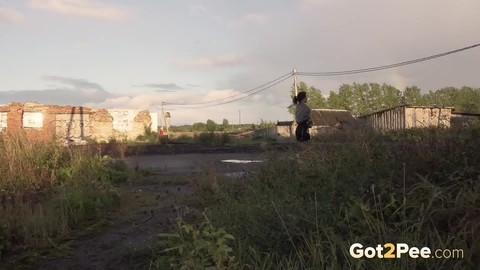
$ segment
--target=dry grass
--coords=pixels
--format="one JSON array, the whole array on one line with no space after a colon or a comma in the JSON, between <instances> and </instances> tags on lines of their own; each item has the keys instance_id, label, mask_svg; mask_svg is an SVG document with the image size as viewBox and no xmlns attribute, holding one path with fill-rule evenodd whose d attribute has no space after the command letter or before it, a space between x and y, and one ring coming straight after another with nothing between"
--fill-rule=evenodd
<instances>
[{"instance_id":1,"label":"dry grass","mask_svg":"<svg viewBox=\"0 0 480 270\"><path fill-rule=\"evenodd\" d=\"M107 157L103 157L93 149L87 147L79 148L73 148L61 146L53 140L45 142L32 140L23 134L1 134L0 140L0 255L14 251L21 247L43 247L52 245L56 240L66 236L79 222L89 219L101 217L106 210L116 204L119 198L112 185L113 182L123 181L129 176L126 167L118 166L112 167Z\"/></svg>"}]
</instances>

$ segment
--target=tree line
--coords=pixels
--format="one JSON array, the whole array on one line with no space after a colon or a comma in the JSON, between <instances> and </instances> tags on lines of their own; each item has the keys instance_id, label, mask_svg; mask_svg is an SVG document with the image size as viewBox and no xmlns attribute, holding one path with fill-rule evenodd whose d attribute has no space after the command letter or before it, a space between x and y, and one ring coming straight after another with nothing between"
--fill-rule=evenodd
<instances>
[{"instance_id":1,"label":"tree line","mask_svg":"<svg viewBox=\"0 0 480 270\"><path fill-rule=\"evenodd\" d=\"M205 123L201 122L197 122L190 125L172 126L170 130L173 132L227 132L225 133L232 132L242 132L249 131L271 127L275 126L277 122L268 121L261 119L259 123L255 124L251 123L252 124L230 124L227 119L223 119L222 123L216 123L214 120L208 119Z\"/></svg>"},{"instance_id":2,"label":"tree line","mask_svg":"<svg viewBox=\"0 0 480 270\"><path fill-rule=\"evenodd\" d=\"M362 83L344 84L340 86L337 92L331 91L328 97L323 96L320 90L312 86L308 86L305 82L300 82L297 86L298 92L303 91L307 92L308 100L307 104L311 108L346 109L356 116L370 113L387 108L403 104L425 106L454 107L457 112L472 113L480 113L480 88L464 87L459 88L451 87L442 88L434 91L432 90L423 93L418 86L407 87L404 92L391 85L385 83L381 84L377 83ZM293 113L293 105L289 107L289 111ZM294 94L294 88L292 85L292 97Z\"/></svg>"}]
</instances>

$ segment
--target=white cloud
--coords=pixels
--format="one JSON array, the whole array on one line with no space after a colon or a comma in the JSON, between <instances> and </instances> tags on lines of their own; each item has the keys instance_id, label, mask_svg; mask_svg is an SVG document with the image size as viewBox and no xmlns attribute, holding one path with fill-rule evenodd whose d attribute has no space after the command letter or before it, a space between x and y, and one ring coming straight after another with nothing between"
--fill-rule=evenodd
<instances>
[{"instance_id":1,"label":"white cloud","mask_svg":"<svg viewBox=\"0 0 480 270\"><path fill-rule=\"evenodd\" d=\"M17 11L13 9L8 8L4 8L0 7L0 22L15 23L20 23L24 21L25 19L24 15Z\"/></svg>"},{"instance_id":2,"label":"white cloud","mask_svg":"<svg viewBox=\"0 0 480 270\"><path fill-rule=\"evenodd\" d=\"M123 8L117 6L105 4L97 1L91 0L78 0L74 1L64 0L30 0L29 6L35 9L44 10L61 14L66 15L76 16L87 17L110 20L118 20L126 18L132 16L131 12Z\"/></svg>"},{"instance_id":3,"label":"white cloud","mask_svg":"<svg viewBox=\"0 0 480 270\"><path fill-rule=\"evenodd\" d=\"M299 0L300 4L300 7L305 10L309 10L327 6L329 6L342 1L334 0Z\"/></svg>"},{"instance_id":4,"label":"white cloud","mask_svg":"<svg viewBox=\"0 0 480 270\"><path fill-rule=\"evenodd\" d=\"M89 46L89 44L88 43L84 43L80 42L81 43L76 43L71 46L71 48L76 50L88 48Z\"/></svg>"},{"instance_id":5,"label":"white cloud","mask_svg":"<svg viewBox=\"0 0 480 270\"><path fill-rule=\"evenodd\" d=\"M262 26L268 23L269 19L270 19L269 15L257 13L252 13L244 15L244 16L237 20L232 21L227 25L230 27L235 28L249 26Z\"/></svg>"},{"instance_id":6,"label":"white cloud","mask_svg":"<svg viewBox=\"0 0 480 270\"><path fill-rule=\"evenodd\" d=\"M203 14L207 12L207 8L202 5L193 5L189 6L190 15L198 16Z\"/></svg>"},{"instance_id":7,"label":"white cloud","mask_svg":"<svg viewBox=\"0 0 480 270\"><path fill-rule=\"evenodd\" d=\"M184 68L193 69L203 68L222 67L231 66L239 64L241 60L237 54L226 54L215 57L210 58L206 57L190 60L173 60L172 63L177 66Z\"/></svg>"}]
</instances>

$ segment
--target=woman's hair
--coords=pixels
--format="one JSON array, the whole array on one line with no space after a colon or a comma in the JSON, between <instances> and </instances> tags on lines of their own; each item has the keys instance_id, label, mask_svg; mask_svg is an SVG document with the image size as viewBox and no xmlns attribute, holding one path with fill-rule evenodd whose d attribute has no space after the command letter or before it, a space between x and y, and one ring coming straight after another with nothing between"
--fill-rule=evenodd
<instances>
[{"instance_id":1,"label":"woman's hair","mask_svg":"<svg viewBox=\"0 0 480 270\"><path fill-rule=\"evenodd\" d=\"M303 92L299 92L296 97L295 95L293 98L293 102L294 104L298 104L300 102L305 98L306 98L306 92L302 91Z\"/></svg>"}]
</instances>

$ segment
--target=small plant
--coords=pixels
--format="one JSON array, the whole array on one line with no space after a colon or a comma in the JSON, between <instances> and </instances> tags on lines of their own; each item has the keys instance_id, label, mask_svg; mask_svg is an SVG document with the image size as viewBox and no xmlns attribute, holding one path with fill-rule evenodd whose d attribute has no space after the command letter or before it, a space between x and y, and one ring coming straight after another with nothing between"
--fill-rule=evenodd
<instances>
[{"instance_id":1,"label":"small plant","mask_svg":"<svg viewBox=\"0 0 480 270\"><path fill-rule=\"evenodd\" d=\"M204 215L205 221L196 226L184 223L181 219L178 218L174 233L170 234L161 234L158 236L168 239L168 248L164 249L162 253L167 253L169 266L172 269L198 270L205 269L219 270L234 269L235 263L235 258L232 254L233 250L230 246L230 242L234 240L234 237L221 228L218 229L213 226L205 214Z\"/></svg>"},{"instance_id":2,"label":"small plant","mask_svg":"<svg viewBox=\"0 0 480 270\"><path fill-rule=\"evenodd\" d=\"M153 143L157 143L159 139L158 136L158 134L151 129L151 124L149 125L144 125L144 133L141 135L137 136L136 140L142 142Z\"/></svg>"}]
</instances>

